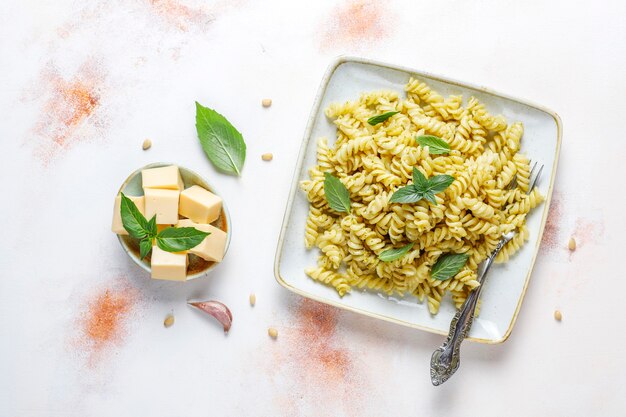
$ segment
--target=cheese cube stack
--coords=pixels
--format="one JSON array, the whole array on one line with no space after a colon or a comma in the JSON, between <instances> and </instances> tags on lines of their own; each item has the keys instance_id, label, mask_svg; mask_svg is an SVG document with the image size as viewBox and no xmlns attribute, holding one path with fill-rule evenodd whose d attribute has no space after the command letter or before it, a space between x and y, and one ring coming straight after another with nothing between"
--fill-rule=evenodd
<instances>
[{"instance_id":1,"label":"cheese cube stack","mask_svg":"<svg viewBox=\"0 0 626 417\"><path fill-rule=\"evenodd\" d=\"M176 253L167 252L155 245L152 249L151 262L151 274L154 279L185 281L188 264L187 252L213 262L220 262L223 258L227 238L227 234L220 229L209 224L219 218L222 208L222 198L197 185L184 189L184 184L177 165L142 170L142 185L144 192L144 196L138 197L129 197L148 221L155 215L158 232L173 225L177 227L191 227L210 233L200 244L188 251ZM122 225L120 208L121 204L121 196L116 196L112 228L113 232L124 235L128 234ZM188 218L179 220L179 215Z\"/></svg>"},{"instance_id":2,"label":"cheese cube stack","mask_svg":"<svg viewBox=\"0 0 626 417\"><path fill-rule=\"evenodd\" d=\"M226 244L227 235L224 231L209 224L198 224L188 219L184 219L179 221L176 227L192 227L202 231L210 233L201 243L187 251L208 261L219 262L223 259L224 252Z\"/></svg>"}]
</instances>

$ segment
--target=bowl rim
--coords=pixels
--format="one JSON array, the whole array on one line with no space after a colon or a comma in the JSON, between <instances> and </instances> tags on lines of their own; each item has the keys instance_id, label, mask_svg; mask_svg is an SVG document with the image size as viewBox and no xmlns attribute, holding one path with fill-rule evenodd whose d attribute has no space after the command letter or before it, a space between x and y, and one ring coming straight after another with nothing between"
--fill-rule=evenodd
<instances>
[{"instance_id":1,"label":"bowl rim","mask_svg":"<svg viewBox=\"0 0 626 417\"><path fill-rule=\"evenodd\" d=\"M118 189L116 196L120 194L127 185L138 175L140 175L142 170L147 169L174 165L196 177L203 181L208 187L212 193L221 197L221 194L217 191L213 185L195 171L176 163L166 162L153 162L135 170L127 177ZM122 235L116 234L117 238L124 251L133 261L137 265L146 272L151 273L151 268L139 259L129 248L122 238ZM227 228L226 233L227 235L224 253L225 258L230 245L232 226L230 215L227 206L222 197L222 208L225 214ZM221 262L213 262L208 268L204 270L191 275L187 275L186 280L184 282L206 276Z\"/></svg>"}]
</instances>

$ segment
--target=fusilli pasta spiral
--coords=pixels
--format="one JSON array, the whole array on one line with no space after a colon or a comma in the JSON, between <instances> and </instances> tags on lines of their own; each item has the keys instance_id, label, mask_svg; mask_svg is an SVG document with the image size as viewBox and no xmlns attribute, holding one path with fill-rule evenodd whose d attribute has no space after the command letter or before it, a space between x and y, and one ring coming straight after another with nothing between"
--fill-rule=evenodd
<instances>
[{"instance_id":1,"label":"fusilli pasta spiral","mask_svg":"<svg viewBox=\"0 0 626 417\"><path fill-rule=\"evenodd\" d=\"M420 300L426 300L430 312L435 315L445 293L450 292L457 309L472 290L478 287L477 267L494 249L503 233L517 229L517 235L504 247L495 261L506 262L528 239L525 216L544 199L536 189L528 193L530 182L529 160L519 152L524 127L518 121L509 125L503 116L490 114L482 103L472 96L464 108L462 96L443 97L421 81L411 78L405 88L407 96L404 100L394 91L378 91L362 94L360 99L340 104L331 104L325 111L337 127L337 137L332 145L324 137L318 140L317 165L309 169L310 179L301 182L301 187L311 205L305 228L305 247L319 247L321 254L317 266L305 270L312 279L335 288L341 297L353 287L400 295L412 294ZM412 204L391 203L393 193L411 182L414 167L427 178L436 175L450 175L455 179L446 190L435 195L436 205L424 199ZM334 174L349 191L352 207L350 213L339 213L331 209L324 196L324 176L326 172ZM429 272L439 257L446 252L468 253L469 258L464 267L454 276L446 280L434 279ZM450 151L444 155L432 154L416 142L415 136L427 134L436 135L448 143ZM387 263L377 257L385 250L403 246L413 242L412 248L401 258ZM390 111L399 112L383 122L373 126L368 123L369 118Z\"/></svg>"}]
</instances>

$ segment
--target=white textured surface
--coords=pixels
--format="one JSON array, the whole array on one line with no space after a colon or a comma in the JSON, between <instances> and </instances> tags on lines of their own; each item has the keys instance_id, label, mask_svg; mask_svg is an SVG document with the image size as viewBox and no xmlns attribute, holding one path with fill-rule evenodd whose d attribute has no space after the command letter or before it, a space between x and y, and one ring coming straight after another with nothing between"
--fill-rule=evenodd
<instances>
[{"instance_id":1,"label":"white textured surface","mask_svg":"<svg viewBox=\"0 0 626 417\"><path fill-rule=\"evenodd\" d=\"M107 416L302 415L553 416L623 415L626 405L623 296L626 289L620 261L624 232L622 168L626 145L622 139L626 84L626 6L622 1L586 2L551 1L451 2L392 1L362 10L375 24L342 23L340 33L332 33L332 21L347 3L270 1L205 3L198 1L88 0L81 2L11 1L0 4L0 144L0 175L4 182L0 215L3 220L0 255L0 416ZM442 337L350 314L327 311L322 326L302 314L303 302L277 285L272 276L273 254L298 147L319 80L333 55L356 54L483 85L542 104L559 112L564 122L563 146L555 191L558 203L551 234L558 246L542 248L515 330L508 342L497 346L466 344L460 372L440 388L430 386L427 361ZM220 190L230 209L235 230L228 256L210 278L185 284L152 282L124 254L108 227L113 195L127 174L137 167L159 160L173 160L201 173ZM72 342L82 330L78 321L90 296L120 280L137 289L141 295L123 341L113 346L94 364L86 365L85 354ZM248 158L241 179L215 174L195 140L194 99L219 110L239 128L248 143ZM53 85L83 78L98 97L98 106L68 128L56 110L66 102ZM234 312L234 326L226 338L215 324L185 306L185 299L211 297L225 301ZM69 144L49 158L53 137L64 137ZM177 322L171 329L163 329L162 318L173 309ZM570 235L577 234L579 250L570 255L565 248ZM265 332L271 324L279 329L279 338L272 342ZM555 307L564 312L561 324L551 318ZM273 99L272 107L264 110L259 103L265 96ZM268 164L259 158L263 152L273 152L274 160ZM149 152L140 150L146 136L154 142ZM257 307L249 308L248 293L257 293Z\"/></svg>"}]
</instances>

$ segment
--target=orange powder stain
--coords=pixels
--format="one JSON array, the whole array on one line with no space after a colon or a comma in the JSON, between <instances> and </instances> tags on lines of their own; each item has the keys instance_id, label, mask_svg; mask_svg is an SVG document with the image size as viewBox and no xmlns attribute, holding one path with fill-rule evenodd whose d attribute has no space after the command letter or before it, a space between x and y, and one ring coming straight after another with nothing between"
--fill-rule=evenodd
<instances>
[{"instance_id":1,"label":"orange powder stain","mask_svg":"<svg viewBox=\"0 0 626 417\"><path fill-rule=\"evenodd\" d=\"M65 111L59 115L59 119L66 127L70 128L78 125L91 115L99 104L99 98L91 86L79 80L65 83L61 80L62 84L58 90L61 105ZM62 146L68 139L66 135L58 134L53 140Z\"/></svg>"},{"instance_id":2,"label":"orange powder stain","mask_svg":"<svg viewBox=\"0 0 626 417\"><path fill-rule=\"evenodd\" d=\"M35 152L45 164L49 163L52 158L86 138L77 131L84 125L88 124L97 125L101 123L93 117L101 105L101 99L104 77L96 66L90 63L84 65L69 79L62 77L55 68L50 66L43 72L40 84L43 91L41 95L46 97L40 120L35 127L35 134L41 138L42 142Z\"/></svg>"},{"instance_id":3,"label":"orange powder stain","mask_svg":"<svg viewBox=\"0 0 626 417\"><path fill-rule=\"evenodd\" d=\"M118 348L123 342L127 334L129 321L138 301L138 293L135 289L123 287L125 288L107 288L100 291L87 301L82 314L79 327L80 331L76 344L79 351L86 355L88 364L92 366L96 364L100 358L109 352Z\"/></svg>"},{"instance_id":4,"label":"orange powder stain","mask_svg":"<svg viewBox=\"0 0 626 417\"><path fill-rule=\"evenodd\" d=\"M308 370L317 376L320 381L346 379L352 366L349 350L337 345L333 339L338 321L338 310L333 307L310 300L305 298L299 305L296 312L298 322L297 331L301 345L303 345L307 354L304 362Z\"/></svg>"},{"instance_id":5,"label":"orange powder stain","mask_svg":"<svg viewBox=\"0 0 626 417\"><path fill-rule=\"evenodd\" d=\"M289 392L281 393L276 400L286 411L289 415L296 415L313 404L322 415L328 406L328 411L344 408L344 412L351 415L359 410L362 393L368 391L364 388L365 380L359 368L356 354L338 340L336 332L340 313L338 309L309 299L300 299L292 314L296 325L281 332L277 340L276 363L283 364L279 369L291 380Z\"/></svg>"},{"instance_id":6,"label":"orange powder stain","mask_svg":"<svg viewBox=\"0 0 626 417\"><path fill-rule=\"evenodd\" d=\"M153 11L179 30L184 32L188 31L191 26L203 26L213 21L214 17L204 9L190 7L177 0L148 0Z\"/></svg>"},{"instance_id":7,"label":"orange powder stain","mask_svg":"<svg viewBox=\"0 0 626 417\"><path fill-rule=\"evenodd\" d=\"M560 242L560 234L561 226L559 222L562 218L562 198L560 194L555 191L552 198L546 221L544 232L541 243L541 248L543 249L552 250L567 243Z\"/></svg>"},{"instance_id":8,"label":"orange powder stain","mask_svg":"<svg viewBox=\"0 0 626 417\"><path fill-rule=\"evenodd\" d=\"M325 24L325 28L321 44L322 49L328 49L335 45L348 46L359 46L359 43L370 43L378 41L387 36L391 26L387 23L388 17L385 3L373 1L356 0L350 0L339 6L334 9L331 16Z\"/></svg>"}]
</instances>

